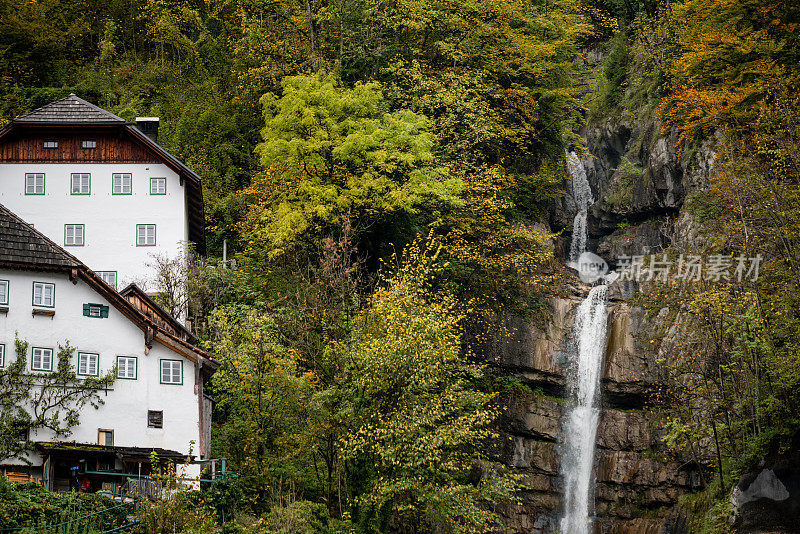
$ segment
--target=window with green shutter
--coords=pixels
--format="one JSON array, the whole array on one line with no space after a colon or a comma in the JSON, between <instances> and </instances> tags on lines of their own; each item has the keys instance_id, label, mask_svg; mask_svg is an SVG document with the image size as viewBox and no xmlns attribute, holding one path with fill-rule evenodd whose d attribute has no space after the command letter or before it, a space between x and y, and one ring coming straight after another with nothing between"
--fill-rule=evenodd
<instances>
[{"instance_id":1,"label":"window with green shutter","mask_svg":"<svg viewBox=\"0 0 800 534\"><path fill-rule=\"evenodd\" d=\"M109 308L107 305L87 303L83 305L83 315L88 317L103 318L108 318Z\"/></svg>"}]
</instances>

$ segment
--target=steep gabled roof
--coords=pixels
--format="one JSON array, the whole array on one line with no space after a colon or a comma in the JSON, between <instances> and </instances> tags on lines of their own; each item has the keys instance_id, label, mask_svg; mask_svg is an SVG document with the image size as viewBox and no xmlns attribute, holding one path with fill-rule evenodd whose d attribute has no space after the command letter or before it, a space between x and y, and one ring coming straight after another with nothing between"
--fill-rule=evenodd
<instances>
[{"instance_id":1,"label":"steep gabled roof","mask_svg":"<svg viewBox=\"0 0 800 534\"><path fill-rule=\"evenodd\" d=\"M36 125L103 125L126 124L125 120L86 101L72 94L66 97L47 104L13 120L15 124Z\"/></svg>"},{"instance_id":2,"label":"steep gabled roof","mask_svg":"<svg viewBox=\"0 0 800 534\"><path fill-rule=\"evenodd\" d=\"M164 328L160 323L146 316L78 259L67 252L5 207L0 203L0 268L42 271L53 271L67 273L74 282L79 278L101 295L123 315L139 327L144 333L146 346L150 347L153 340L198 363L209 375L219 367L219 363L212 357L189 341Z\"/></svg>"},{"instance_id":3,"label":"steep gabled roof","mask_svg":"<svg viewBox=\"0 0 800 534\"><path fill-rule=\"evenodd\" d=\"M69 269L76 268L82 265L79 261L34 228L0 204L0 263L34 263L44 267L59 269Z\"/></svg>"}]
</instances>

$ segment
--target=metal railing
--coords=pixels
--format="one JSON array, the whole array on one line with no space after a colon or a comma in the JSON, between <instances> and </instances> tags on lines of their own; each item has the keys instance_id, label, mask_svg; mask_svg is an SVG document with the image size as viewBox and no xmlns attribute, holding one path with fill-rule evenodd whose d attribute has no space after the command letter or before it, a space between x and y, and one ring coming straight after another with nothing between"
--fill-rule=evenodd
<instances>
[{"instance_id":1,"label":"metal railing","mask_svg":"<svg viewBox=\"0 0 800 534\"><path fill-rule=\"evenodd\" d=\"M37 523L29 526L6 528L0 529L0 534L108 534L125 531L135 526L138 522L136 515L137 502L133 501L113 506L100 511L75 518L52 523Z\"/></svg>"}]
</instances>

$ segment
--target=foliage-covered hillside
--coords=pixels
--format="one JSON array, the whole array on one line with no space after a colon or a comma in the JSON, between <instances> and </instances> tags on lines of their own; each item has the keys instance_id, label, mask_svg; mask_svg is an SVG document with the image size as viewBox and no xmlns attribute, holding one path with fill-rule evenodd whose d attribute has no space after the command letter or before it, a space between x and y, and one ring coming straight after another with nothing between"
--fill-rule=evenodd
<instances>
[{"instance_id":1,"label":"foliage-covered hillside","mask_svg":"<svg viewBox=\"0 0 800 534\"><path fill-rule=\"evenodd\" d=\"M266 532L312 531L349 532L485 532L498 526L497 503L512 501L518 477L496 461L491 424L501 409L497 395L523 386L492 374L463 340L467 328L478 337L501 309L536 317L546 296L563 290L564 275L551 240L548 211L564 191L564 147L581 148L580 125L618 113L650 113L665 132L677 132L686 155L708 141L714 144L718 171L712 185L687 200L703 234L697 253L766 257L759 282L721 282L656 288L641 300L682 310L695 343L679 346L671 357L670 388L663 400L669 443L679 450L714 443L712 497L722 503L736 478L763 457L789 449L797 433L800 243L800 167L797 124L800 11L789 0L393 0L381 2L345 0L0 0L0 121L73 92L123 117L161 116L160 143L204 177L208 248L218 257L224 239L238 260L235 270L192 265L191 306L200 335L223 364L215 379L215 452L229 458L238 478L223 497L241 524ZM605 51L604 72L588 97L574 58L597 48Z\"/></svg>"}]
</instances>

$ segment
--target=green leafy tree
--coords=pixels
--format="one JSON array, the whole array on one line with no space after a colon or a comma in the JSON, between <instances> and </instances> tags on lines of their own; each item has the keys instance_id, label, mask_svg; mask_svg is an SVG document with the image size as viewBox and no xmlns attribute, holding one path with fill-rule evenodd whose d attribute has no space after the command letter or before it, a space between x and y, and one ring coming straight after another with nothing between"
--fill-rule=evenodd
<instances>
[{"instance_id":1,"label":"green leafy tree","mask_svg":"<svg viewBox=\"0 0 800 534\"><path fill-rule=\"evenodd\" d=\"M262 131L263 142L256 147L265 168L275 168L294 183L274 204L258 208L250 220L250 240L267 244L270 256L280 255L322 235L341 222L346 215L358 222L357 231L362 239L367 231L380 241L380 226L399 221L427 222L435 219L444 210L459 203L460 183L432 164L432 137L427 131L428 123L424 117L407 110L390 112L377 83L357 84L351 89L341 88L334 76L318 75L289 77L283 81L283 96L268 94L262 98L266 125Z\"/></svg>"}]
</instances>

